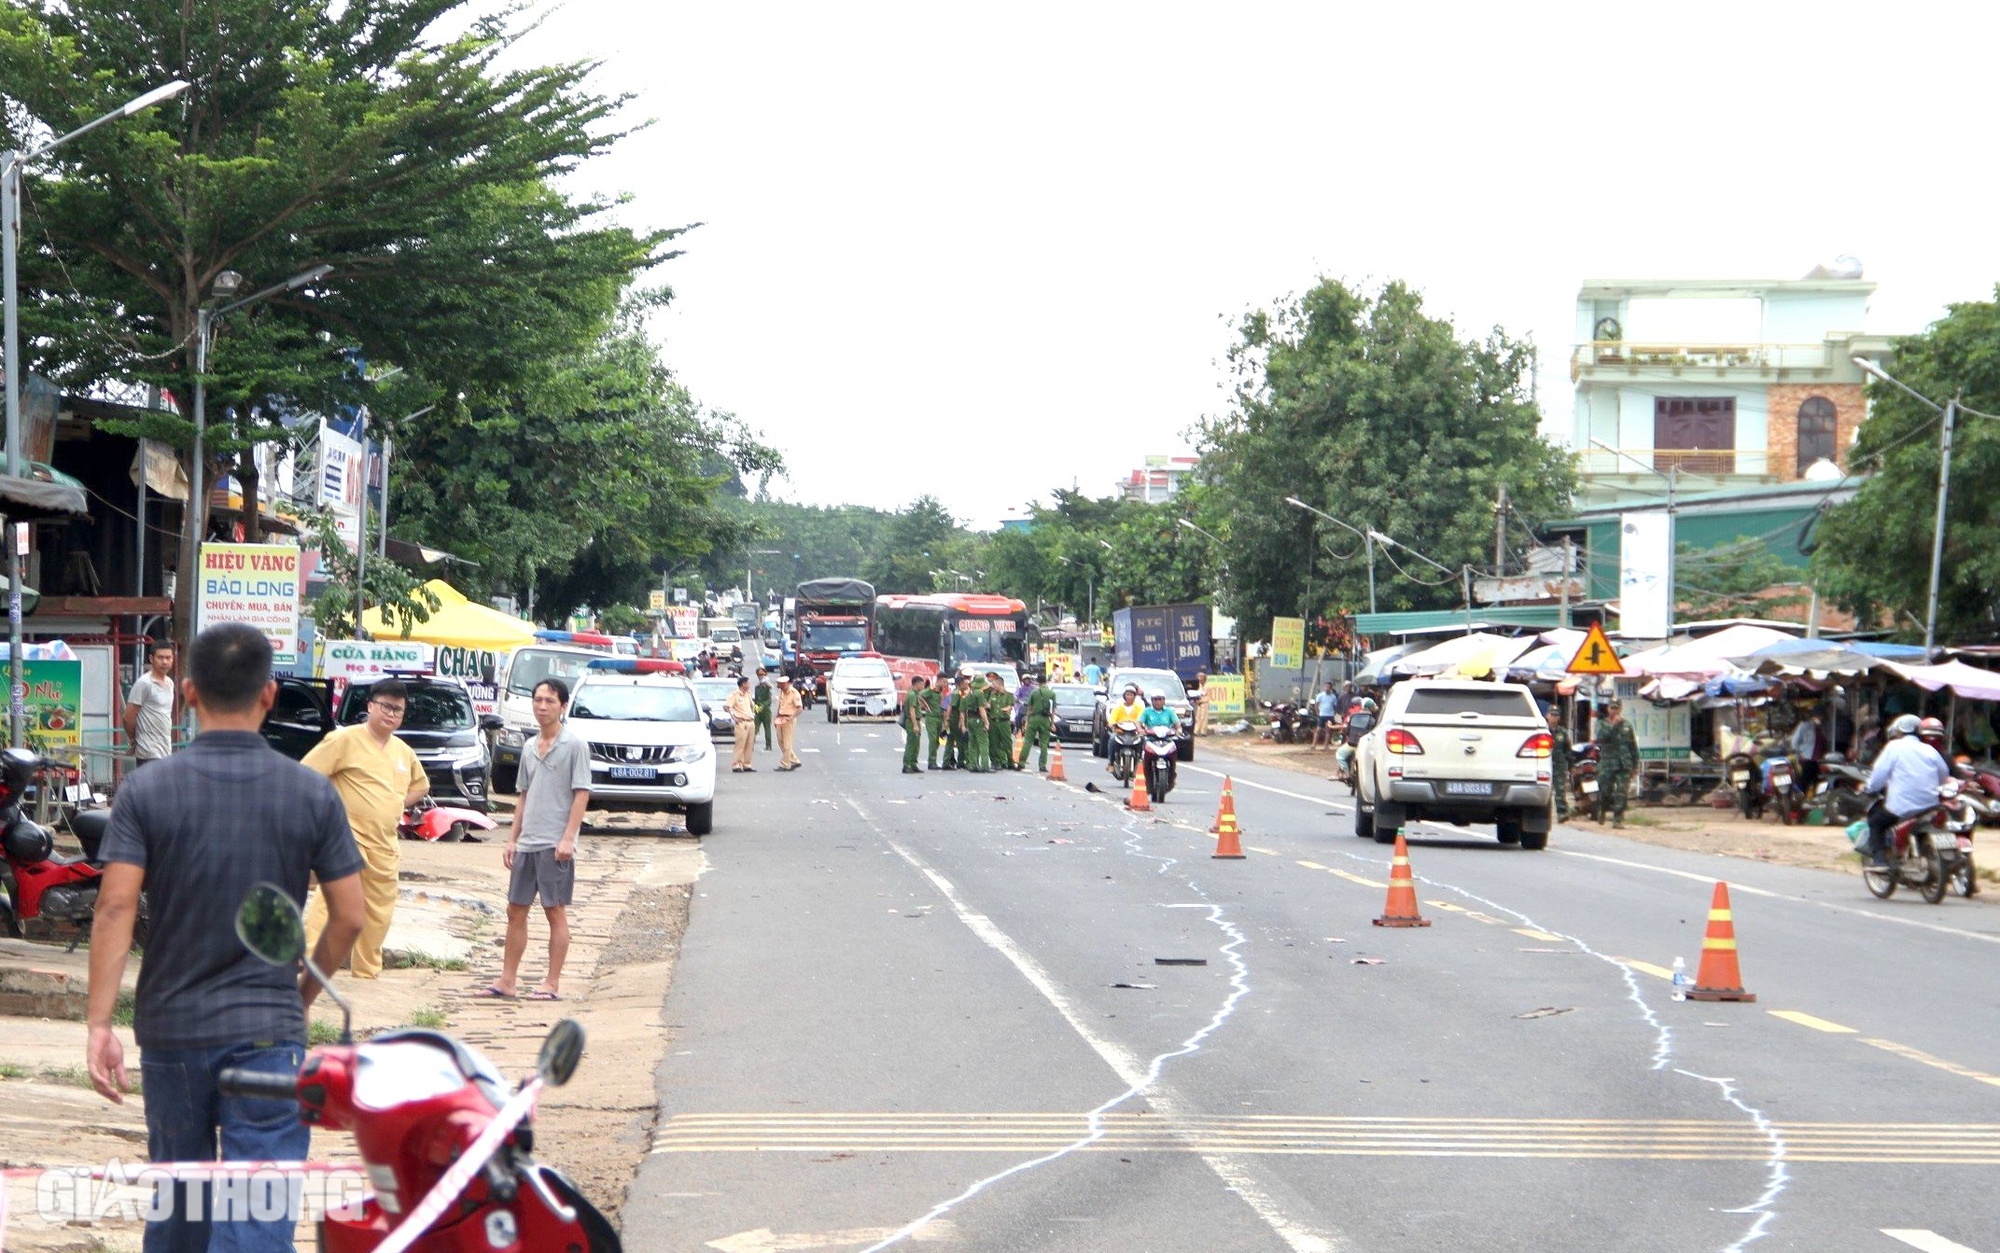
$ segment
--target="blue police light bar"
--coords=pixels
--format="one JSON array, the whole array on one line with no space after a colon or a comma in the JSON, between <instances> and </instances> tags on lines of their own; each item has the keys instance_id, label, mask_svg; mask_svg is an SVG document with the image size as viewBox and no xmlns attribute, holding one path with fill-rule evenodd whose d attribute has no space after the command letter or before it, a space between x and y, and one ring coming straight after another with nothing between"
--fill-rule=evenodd
<instances>
[{"instance_id":1,"label":"blue police light bar","mask_svg":"<svg viewBox=\"0 0 2000 1253\"><path fill-rule=\"evenodd\" d=\"M680 662L668 659L607 656L587 662L585 668L590 670L634 674L664 673L669 674L685 674L685 668Z\"/></svg>"}]
</instances>

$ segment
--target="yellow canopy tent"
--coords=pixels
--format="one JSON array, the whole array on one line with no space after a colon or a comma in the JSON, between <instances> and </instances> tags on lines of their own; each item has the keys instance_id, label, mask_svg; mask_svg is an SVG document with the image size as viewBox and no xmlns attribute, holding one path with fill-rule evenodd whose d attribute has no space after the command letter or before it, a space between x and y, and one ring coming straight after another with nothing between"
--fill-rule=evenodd
<instances>
[{"instance_id":1,"label":"yellow canopy tent","mask_svg":"<svg viewBox=\"0 0 2000 1253\"><path fill-rule=\"evenodd\" d=\"M425 587L439 598L440 606L426 621L409 623L406 635L400 622L393 626L386 622L378 609L371 608L363 612L363 623L373 637L385 639L405 638L435 645L501 652L535 642L534 626L489 607L468 601L463 595L442 580L431 580Z\"/></svg>"}]
</instances>

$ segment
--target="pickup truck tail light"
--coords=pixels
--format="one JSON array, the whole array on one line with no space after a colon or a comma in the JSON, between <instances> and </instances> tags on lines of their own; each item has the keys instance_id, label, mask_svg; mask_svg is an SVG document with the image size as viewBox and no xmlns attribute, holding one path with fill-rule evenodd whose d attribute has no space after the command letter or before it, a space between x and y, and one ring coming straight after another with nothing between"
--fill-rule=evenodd
<instances>
[{"instance_id":1,"label":"pickup truck tail light","mask_svg":"<svg viewBox=\"0 0 2000 1253\"><path fill-rule=\"evenodd\" d=\"M1516 755L1523 758L1548 758L1552 756L1553 740L1549 733L1544 732L1530 735Z\"/></svg>"},{"instance_id":2,"label":"pickup truck tail light","mask_svg":"<svg viewBox=\"0 0 2000 1253\"><path fill-rule=\"evenodd\" d=\"M1400 755L1422 755L1424 750L1416 737L1410 732L1401 728L1392 728L1384 734L1384 743L1388 753Z\"/></svg>"}]
</instances>

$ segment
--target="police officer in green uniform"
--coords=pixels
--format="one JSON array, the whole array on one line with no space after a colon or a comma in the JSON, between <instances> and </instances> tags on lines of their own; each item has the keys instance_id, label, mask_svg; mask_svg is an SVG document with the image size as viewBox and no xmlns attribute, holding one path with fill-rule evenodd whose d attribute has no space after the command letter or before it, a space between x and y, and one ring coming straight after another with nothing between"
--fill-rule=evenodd
<instances>
[{"instance_id":1,"label":"police officer in green uniform","mask_svg":"<svg viewBox=\"0 0 2000 1253\"><path fill-rule=\"evenodd\" d=\"M772 707L773 687L767 667L760 666L753 694L753 706L755 713L753 738L757 730L761 730L765 748L767 752L772 750Z\"/></svg>"},{"instance_id":2,"label":"police officer in green uniform","mask_svg":"<svg viewBox=\"0 0 2000 1253\"><path fill-rule=\"evenodd\" d=\"M1030 754L1039 744L1039 763L1038 770L1045 773L1048 769L1049 745L1052 724L1053 694L1047 686L1038 682L1032 675L1027 680L1033 687L1027 703L1021 758L1016 768L1024 768Z\"/></svg>"},{"instance_id":3,"label":"police officer in green uniform","mask_svg":"<svg viewBox=\"0 0 2000 1253\"><path fill-rule=\"evenodd\" d=\"M1005 686L997 672L988 672L985 699L988 717L987 728L989 765L992 770L1018 769L1013 760L1012 723L1013 695Z\"/></svg>"},{"instance_id":4,"label":"police officer in green uniform","mask_svg":"<svg viewBox=\"0 0 2000 1253\"><path fill-rule=\"evenodd\" d=\"M1572 753L1570 737L1559 707L1553 702L1545 712L1552 742L1550 758L1555 813L1558 821L1567 821L1569 814L1569 786L1568 779Z\"/></svg>"},{"instance_id":5,"label":"police officer in green uniform","mask_svg":"<svg viewBox=\"0 0 2000 1253\"><path fill-rule=\"evenodd\" d=\"M970 675L961 674L958 681L956 707L962 740L961 767L974 773L986 773L989 740L987 732L988 718L983 690L975 689Z\"/></svg>"},{"instance_id":6,"label":"police officer in green uniform","mask_svg":"<svg viewBox=\"0 0 2000 1253\"><path fill-rule=\"evenodd\" d=\"M1612 826L1619 829L1622 825L1631 776L1639 764L1639 752L1632 726L1622 718L1622 705L1614 700L1606 706L1606 720L1596 736L1599 758L1596 820L1601 823L1608 807L1613 816Z\"/></svg>"},{"instance_id":7,"label":"police officer in green uniform","mask_svg":"<svg viewBox=\"0 0 2000 1253\"><path fill-rule=\"evenodd\" d=\"M900 723L905 735L902 770L905 774L922 772L917 765L922 742L923 723L922 698L928 687L928 680L922 676L916 676L911 681L909 689L904 699Z\"/></svg>"},{"instance_id":8,"label":"police officer in green uniform","mask_svg":"<svg viewBox=\"0 0 2000 1253\"><path fill-rule=\"evenodd\" d=\"M928 769L938 769L940 744L942 739L943 707L943 695L939 688L943 685L933 686L926 677L920 690L920 713L927 746L926 760Z\"/></svg>"}]
</instances>

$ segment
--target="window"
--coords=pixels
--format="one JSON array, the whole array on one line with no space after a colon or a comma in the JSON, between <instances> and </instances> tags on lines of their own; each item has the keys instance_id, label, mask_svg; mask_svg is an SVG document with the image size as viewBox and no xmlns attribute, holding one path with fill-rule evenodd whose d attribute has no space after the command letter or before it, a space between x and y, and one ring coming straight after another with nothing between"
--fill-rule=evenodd
<instances>
[{"instance_id":1,"label":"window","mask_svg":"<svg viewBox=\"0 0 2000 1253\"><path fill-rule=\"evenodd\" d=\"M1834 403L1823 397L1813 396L1804 401L1798 410L1796 443L1797 451L1796 472L1801 475L1818 460L1837 461L1837 415Z\"/></svg>"},{"instance_id":2,"label":"window","mask_svg":"<svg viewBox=\"0 0 2000 1253\"><path fill-rule=\"evenodd\" d=\"M1683 471L1704 474L1726 474L1735 472L1736 418L1734 397L1706 397L1684 398L1659 397L1655 399L1654 468L1664 471L1677 465Z\"/></svg>"},{"instance_id":3,"label":"window","mask_svg":"<svg viewBox=\"0 0 2000 1253\"><path fill-rule=\"evenodd\" d=\"M1442 715L1475 714L1486 716L1533 719L1538 716L1536 708L1528 694L1517 689L1498 687L1487 690L1472 690L1423 686L1413 691L1405 712L1409 715Z\"/></svg>"}]
</instances>

